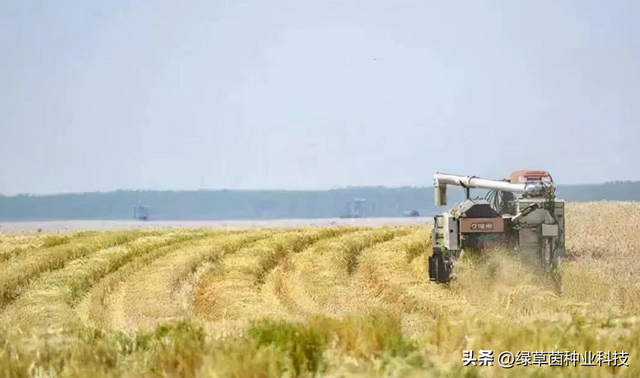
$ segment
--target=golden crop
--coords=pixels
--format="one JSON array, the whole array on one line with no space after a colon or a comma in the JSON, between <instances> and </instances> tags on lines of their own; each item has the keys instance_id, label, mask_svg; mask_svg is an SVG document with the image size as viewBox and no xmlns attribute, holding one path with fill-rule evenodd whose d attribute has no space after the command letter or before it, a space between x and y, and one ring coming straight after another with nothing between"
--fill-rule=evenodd
<instances>
[{"instance_id":1,"label":"golden crop","mask_svg":"<svg viewBox=\"0 0 640 378\"><path fill-rule=\"evenodd\" d=\"M577 377L640 376L640 203L605 203L568 204L567 214L568 256L555 276L542 276L506 251L497 250L466 258L456 267L457 279L449 285L436 285L428 281L426 259L430 252L430 230L426 227L348 227L238 230L167 229L47 234L0 234L0 377L113 377L217 376L226 377L310 376L501 376L526 377L554 375ZM497 367L462 367L462 351L467 349L503 351L628 351L630 367Z\"/></svg>"}]
</instances>

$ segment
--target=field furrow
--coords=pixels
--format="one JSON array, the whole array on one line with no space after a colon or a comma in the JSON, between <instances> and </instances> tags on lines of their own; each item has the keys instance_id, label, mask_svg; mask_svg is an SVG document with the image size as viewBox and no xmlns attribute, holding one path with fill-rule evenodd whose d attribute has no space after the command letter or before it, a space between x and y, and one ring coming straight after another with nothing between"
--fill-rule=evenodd
<instances>
[{"instance_id":1,"label":"field furrow","mask_svg":"<svg viewBox=\"0 0 640 378\"><path fill-rule=\"evenodd\" d=\"M154 232L139 232L138 237L127 243L100 250L84 258L71 261L64 268L43 274L26 287L22 296L8 306L2 318L4 322L18 326L24 329L35 329L44 330L74 323L76 320L73 309L91 287L104 277L118 269L136 257L142 256L156 249L202 237L207 234L200 231L177 231L158 234Z\"/></svg>"}]
</instances>

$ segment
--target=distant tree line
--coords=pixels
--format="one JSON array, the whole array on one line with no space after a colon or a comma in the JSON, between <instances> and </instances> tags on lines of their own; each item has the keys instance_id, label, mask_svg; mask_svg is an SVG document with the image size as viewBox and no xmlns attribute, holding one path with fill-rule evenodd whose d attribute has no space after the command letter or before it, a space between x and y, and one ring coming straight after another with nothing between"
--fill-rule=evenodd
<instances>
[{"instance_id":1,"label":"distant tree line","mask_svg":"<svg viewBox=\"0 0 640 378\"><path fill-rule=\"evenodd\" d=\"M398 188L376 187L355 187L319 191L238 190L158 191L126 191L81 193L77 194L0 196L0 220L123 219L132 219L134 207L139 204L149 207L151 219L168 220L278 219L293 218L330 218L343 216L348 213L348 203L356 198L366 199L364 212L367 217L396 217L415 209L423 216L430 216L440 211L433 204L433 187L402 187ZM569 201L597 201L601 200L640 201L640 182L610 182L596 185L568 185L558 187L557 193L559 197ZM448 192L451 206L462 198L462 191L452 187Z\"/></svg>"}]
</instances>

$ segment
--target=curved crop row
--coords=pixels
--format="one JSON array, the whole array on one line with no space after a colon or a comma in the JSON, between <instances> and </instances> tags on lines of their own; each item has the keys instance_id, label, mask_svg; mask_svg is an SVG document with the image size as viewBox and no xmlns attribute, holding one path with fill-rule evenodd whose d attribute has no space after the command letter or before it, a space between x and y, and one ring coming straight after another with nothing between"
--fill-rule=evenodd
<instances>
[{"instance_id":1,"label":"curved crop row","mask_svg":"<svg viewBox=\"0 0 640 378\"><path fill-rule=\"evenodd\" d=\"M316 314L339 313L345 309L335 302L338 291L346 286L357 267L360 254L378 243L383 243L408 232L407 228L380 228L372 230L367 229L322 242L292 257L283 268L273 272L268 286L275 292L280 306L284 306L287 311L295 315L300 315L304 316Z\"/></svg>"},{"instance_id":2,"label":"curved crop row","mask_svg":"<svg viewBox=\"0 0 640 378\"><path fill-rule=\"evenodd\" d=\"M1 266L3 273L0 277L0 309L4 308L12 301L19 297L25 287L32 281L44 273L51 272L62 268L71 261L82 258L101 250L126 243L145 235L153 234L160 231L148 231L136 230L134 231L114 231L98 233L80 233L68 242L58 243L50 247L43 247L23 254L17 258L11 259Z\"/></svg>"},{"instance_id":3,"label":"curved crop row","mask_svg":"<svg viewBox=\"0 0 640 378\"><path fill-rule=\"evenodd\" d=\"M130 330L146 329L153 328L160 323L189 317L190 306L190 290L177 291L181 288L181 282L201 264L210 263L214 264L227 255L232 255L247 246L273 236L274 231L252 231L225 235L211 239L207 239L167 253L135 271L120 283L117 292L112 296L115 300L111 309L119 316L119 320L113 324L115 328Z\"/></svg>"},{"instance_id":4,"label":"curved crop row","mask_svg":"<svg viewBox=\"0 0 640 378\"><path fill-rule=\"evenodd\" d=\"M90 324L105 328L126 329L137 328L140 319L135 319L136 311L143 311L145 303L152 303L160 299L153 296L153 290L143 284L139 284L136 280L147 273L149 268L159 259L171 254L173 255L183 253L188 254L193 251L200 252L209 248L213 251L227 251L232 250L261 237L265 237L270 233L261 231L249 232L224 231L220 233L215 233L204 239L186 242L178 246L162 247L152 251L132 261L117 271L101 280L92 290L78 309L78 313ZM134 315L133 319L128 315Z\"/></svg>"},{"instance_id":5,"label":"curved crop row","mask_svg":"<svg viewBox=\"0 0 640 378\"><path fill-rule=\"evenodd\" d=\"M23 295L8 307L2 319L22 328L38 328L43 329L60 326L75 320L73 308L90 288L102 278L115 271L131 260L162 247L167 247L191 240L204 237L208 234L200 231L192 231L181 230L154 235L142 236L127 243L100 250L84 258L72 261L63 268L49 273L45 273L25 287ZM37 317L32 316L37 313Z\"/></svg>"},{"instance_id":6,"label":"curved crop row","mask_svg":"<svg viewBox=\"0 0 640 378\"><path fill-rule=\"evenodd\" d=\"M199 282L195 297L194 314L208 320L240 320L244 323L250 320L264 316L273 316L280 312L266 313L270 308L265 302L260 289L266 276L287 257L303 250L309 246L357 230L353 228L324 228L322 229L299 229L277 234L222 260L217 268Z\"/></svg>"},{"instance_id":7,"label":"curved crop row","mask_svg":"<svg viewBox=\"0 0 640 378\"><path fill-rule=\"evenodd\" d=\"M446 286L429 284L426 263L426 258L430 251L430 243L429 230L421 227L406 235L376 246L367 251L362 257L355 281L358 291L374 305L382 307L403 318L413 332L423 328L436 317L453 313L460 308L460 299L454 297Z\"/></svg>"}]
</instances>

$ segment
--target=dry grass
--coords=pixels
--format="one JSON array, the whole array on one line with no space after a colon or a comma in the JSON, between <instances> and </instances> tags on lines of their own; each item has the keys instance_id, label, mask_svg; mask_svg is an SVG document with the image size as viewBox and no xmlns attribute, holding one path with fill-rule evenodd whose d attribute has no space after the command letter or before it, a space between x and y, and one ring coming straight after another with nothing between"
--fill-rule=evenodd
<instances>
[{"instance_id":1,"label":"dry grass","mask_svg":"<svg viewBox=\"0 0 640 378\"><path fill-rule=\"evenodd\" d=\"M194 377L345 376L492 376L535 377L553 375L576 377L640 376L640 203L587 203L567 206L568 257L555 277L541 276L506 251L496 250L482 256L467 256L457 267L458 278L449 285L431 284L426 275L426 258L431 248L428 228L411 227L264 229L240 231L171 230L92 232L70 234L0 234L0 376L14 377L175 376ZM462 367L462 349L505 351L532 350L591 351L624 350L630 354L629 367L514 367Z\"/></svg>"}]
</instances>

